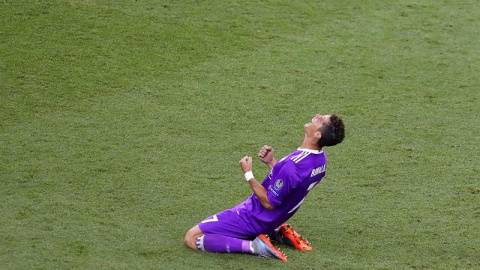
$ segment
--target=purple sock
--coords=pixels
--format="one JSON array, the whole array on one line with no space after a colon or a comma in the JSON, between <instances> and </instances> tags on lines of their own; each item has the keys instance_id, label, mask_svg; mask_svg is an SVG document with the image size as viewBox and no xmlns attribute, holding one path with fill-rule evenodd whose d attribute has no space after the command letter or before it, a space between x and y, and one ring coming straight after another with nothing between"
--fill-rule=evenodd
<instances>
[{"instance_id":1,"label":"purple sock","mask_svg":"<svg viewBox=\"0 0 480 270\"><path fill-rule=\"evenodd\" d=\"M197 245L198 249L205 251L219 253L252 253L250 247L251 241L228 237L220 235L209 234L199 237L197 240Z\"/></svg>"}]
</instances>

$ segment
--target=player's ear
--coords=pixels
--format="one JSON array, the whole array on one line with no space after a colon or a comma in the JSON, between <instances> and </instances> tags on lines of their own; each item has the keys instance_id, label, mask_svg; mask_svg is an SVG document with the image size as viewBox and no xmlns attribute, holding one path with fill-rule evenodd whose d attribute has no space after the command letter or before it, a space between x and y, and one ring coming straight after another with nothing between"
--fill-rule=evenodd
<instances>
[{"instance_id":1,"label":"player's ear","mask_svg":"<svg viewBox=\"0 0 480 270\"><path fill-rule=\"evenodd\" d=\"M318 141L322 136L322 135L320 131L318 129L315 133L315 137Z\"/></svg>"}]
</instances>

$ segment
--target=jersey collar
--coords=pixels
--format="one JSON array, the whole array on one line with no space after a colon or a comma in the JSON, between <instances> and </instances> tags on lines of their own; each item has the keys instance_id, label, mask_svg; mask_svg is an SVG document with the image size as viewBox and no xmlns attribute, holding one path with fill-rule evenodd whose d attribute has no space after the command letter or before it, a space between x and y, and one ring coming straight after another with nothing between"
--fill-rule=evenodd
<instances>
[{"instance_id":1,"label":"jersey collar","mask_svg":"<svg viewBox=\"0 0 480 270\"><path fill-rule=\"evenodd\" d=\"M319 154L323 153L323 148L322 150L318 150L303 148L298 148L297 150L311 153L315 154Z\"/></svg>"}]
</instances>

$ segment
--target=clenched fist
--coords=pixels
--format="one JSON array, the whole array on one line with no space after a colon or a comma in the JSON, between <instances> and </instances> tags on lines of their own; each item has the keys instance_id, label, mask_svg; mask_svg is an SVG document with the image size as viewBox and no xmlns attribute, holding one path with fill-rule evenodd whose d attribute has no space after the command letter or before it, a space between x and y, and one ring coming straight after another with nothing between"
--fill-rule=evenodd
<instances>
[{"instance_id":1,"label":"clenched fist","mask_svg":"<svg viewBox=\"0 0 480 270\"><path fill-rule=\"evenodd\" d=\"M259 159L266 164L270 166L271 165L273 166L276 163L274 159L274 150L272 146L264 145L260 150L258 154ZM273 162L273 165L272 164Z\"/></svg>"},{"instance_id":2,"label":"clenched fist","mask_svg":"<svg viewBox=\"0 0 480 270\"><path fill-rule=\"evenodd\" d=\"M239 162L239 163L241 167L243 172L245 173L249 171L252 171L252 157L248 156L244 156Z\"/></svg>"}]
</instances>

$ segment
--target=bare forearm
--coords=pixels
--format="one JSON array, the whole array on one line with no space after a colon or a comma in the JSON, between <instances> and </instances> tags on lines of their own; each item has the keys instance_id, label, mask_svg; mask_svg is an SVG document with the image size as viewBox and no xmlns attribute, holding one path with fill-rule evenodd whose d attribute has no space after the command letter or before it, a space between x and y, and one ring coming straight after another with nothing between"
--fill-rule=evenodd
<instances>
[{"instance_id":1,"label":"bare forearm","mask_svg":"<svg viewBox=\"0 0 480 270\"><path fill-rule=\"evenodd\" d=\"M266 163L269 168L272 169L273 169L273 168L277 162L277 161L278 160L272 159L272 161L268 163Z\"/></svg>"},{"instance_id":2,"label":"bare forearm","mask_svg":"<svg viewBox=\"0 0 480 270\"><path fill-rule=\"evenodd\" d=\"M262 205L263 206L268 210L272 210L275 208L269 203L267 195L267 190L260 184L258 182L255 178L253 178L248 182L252 189L254 193L260 201Z\"/></svg>"},{"instance_id":3,"label":"bare forearm","mask_svg":"<svg viewBox=\"0 0 480 270\"><path fill-rule=\"evenodd\" d=\"M263 207L264 206L266 209L271 210L275 208L269 203L267 195L267 190L260 184L258 182L254 177L252 171L252 158L249 156L244 156L239 162L243 172L244 172L245 176L245 178L251 187L254 193L260 201ZM270 163L273 159L268 162Z\"/></svg>"}]
</instances>

